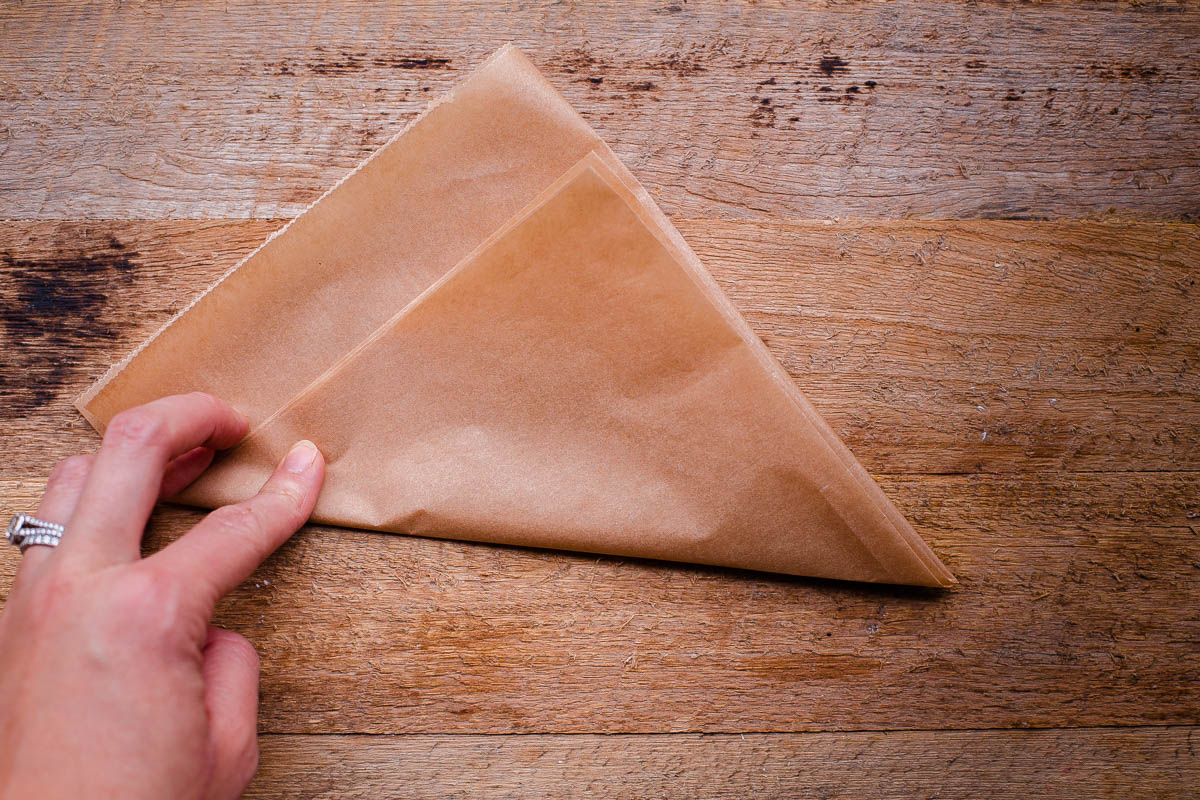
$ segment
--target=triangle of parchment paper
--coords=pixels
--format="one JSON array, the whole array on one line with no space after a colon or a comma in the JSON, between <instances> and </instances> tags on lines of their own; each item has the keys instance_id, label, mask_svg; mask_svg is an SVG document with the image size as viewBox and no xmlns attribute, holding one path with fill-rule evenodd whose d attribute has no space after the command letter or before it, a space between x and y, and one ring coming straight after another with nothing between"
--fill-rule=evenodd
<instances>
[{"instance_id":1,"label":"triangle of parchment paper","mask_svg":"<svg viewBox=\"0 0 1200 800\"><path fill-rule=\"evenodd\" d=\"M538 461L528 450L550 431L503 431L514 450L507 456L495 453L497 429L483 420L431 439L415 440L369 464L339 457L335 438L325 443L317 426L296 435L316 440L330 458L330 486L323 494L317 517L335 523L413 533L716 563L831 577L944 586L954 580L791 382L643 188L590 128L518 50L507 45L117 365L77 400L80 411L101 432L114 413L166 394L200 389L222 396L250 415L256 433L188 496L206 506L243 498L253 492L276 435L317 405L326 383L387 343L408 316L446 291L447 275L484 258L481 245L506 240L537 201L551 209L551 189L566 192L564 174L571 170L577 180L601 180L627 208L707 302L715 317L695 330L677 320L659 319L657 329L701 350L707 333L736 336L741 367L756 360L776 391L762 395L767 405L789 399L778 427L809 426L805 439L824 443L783 454L787 435L759 448L734 448L752 457L738 468L719 448L750 430L748 421L696 417L711 445L698 463L723 464L729 477L705 499L691 489L667 485L694 465L663 466L668 443L690 433L689 413L651 421L644 412L672 393L670 372L658 388L647 373L623 398L587 383L599 392L590 399L559 399L560 405L594 408L607 397L610 414L624 415L661 434L659 440L597 442L591 473L580 473L579 443L563 452L574 467L544 469L526 483L520 472ZM425 389L441 386L447 398L484 391L462 382L469 337L441 342L442 353L424 364ZM410 367L396 363L375 374L375 395L405 396ZM445 498L465 496L460 470L484 487L507 486L511 493L487 492L455 511ZM657 524L634 530L626 521L639 518L632 499L656 498L663 508ZM572 526L551 530L571 510L554 506L574 480L576 506L595 504ZM364 498L389 496L371 488L389 480L393 499L422 481L431 494L405 497L399 505L370 505ZM736 521L733 509L751 505L764 527ZM621 499L604 487L631 483L639 490ZM605 226L584 226L568 236L601 236ZM595 296L595 311L618 311L605 296ZM544 408L529 385L528 408ZM413 425L414 405L395 418ZM802 517L804 523L784 536L782 526ZM597 504L609 504L609 524L603 524ZM591 502L579 499L589 483L596 488ZM629 468L626 479L610 471Z\"/></svg>"}]
</instances>

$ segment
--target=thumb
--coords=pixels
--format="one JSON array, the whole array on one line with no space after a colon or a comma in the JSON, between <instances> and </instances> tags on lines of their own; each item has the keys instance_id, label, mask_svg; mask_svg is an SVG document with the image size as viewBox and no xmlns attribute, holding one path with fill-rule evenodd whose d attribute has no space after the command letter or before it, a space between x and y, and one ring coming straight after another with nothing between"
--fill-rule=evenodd
<instances>
[{"instance_id":1,"label":"thumb","mask_svg":"<svg viewBox=\"0 0 1200 800\"><path fill-rule=\"evenodd\" d=\"M231 800L239 797L254 775L258 764L257 725L259 658L251 643L240 634L210 626L203 650L203 674L205 685L205 701L209 719L209 745L213 760L213 769L206 796L207 800Z\"/></svg>"}]
</instances>

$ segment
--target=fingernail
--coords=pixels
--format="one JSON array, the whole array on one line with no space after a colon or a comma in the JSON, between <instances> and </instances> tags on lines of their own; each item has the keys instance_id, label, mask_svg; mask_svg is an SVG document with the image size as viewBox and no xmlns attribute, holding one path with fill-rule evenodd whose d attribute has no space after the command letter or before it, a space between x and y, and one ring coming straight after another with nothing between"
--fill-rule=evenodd
<instances>
[{"instance_id":1,"label":"fingernail","mask_svg":"<svg viewBox=\"0 0 1200 800\"><path fill-rule=\"evenodd\" d=\"M308 440L302 440L293 445L283 462L283 466L286 471L294 473L301 473L306 471L314 462L318 453L316 446Z\"/></svg>"}]
</instances>

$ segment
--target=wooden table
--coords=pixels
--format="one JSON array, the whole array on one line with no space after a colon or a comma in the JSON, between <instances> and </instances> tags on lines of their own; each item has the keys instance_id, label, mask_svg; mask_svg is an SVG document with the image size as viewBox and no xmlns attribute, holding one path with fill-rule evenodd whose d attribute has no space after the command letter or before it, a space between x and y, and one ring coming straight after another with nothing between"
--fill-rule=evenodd
<instances>
[{"instance_id":1,"label":"wooden table","mask_svg":"<svg viewBox=\"0 0 1200 800\"><path fill-rule=\"evenodd\" d=\"M247 4L11 4L0 9L0 453L0 512L33 507L53 462L97 443L70 398L289 217L297 213L504 40L522 45L649 187L738 306L837 431L962 582L948 593L839 583L308 527L223 605L218 621L251 637L262 655L262 766L250 797L1083 797L1184 797L1198 792L1200 701L1200 228L1200 7L1193 3L705 2L663 0L606 6L573 3L323 4L317 9ZM152 524L151 547L184 530L198 514L165 508ZM17 559L7 548L0 559L5 591Z\"/></svg>"}]
</instances>

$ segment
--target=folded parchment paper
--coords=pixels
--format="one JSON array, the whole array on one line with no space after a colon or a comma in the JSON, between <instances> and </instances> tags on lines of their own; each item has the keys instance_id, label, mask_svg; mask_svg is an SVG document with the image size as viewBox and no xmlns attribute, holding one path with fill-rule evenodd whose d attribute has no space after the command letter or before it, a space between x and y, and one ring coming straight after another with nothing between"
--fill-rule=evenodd
<instances>
[{"instance_id":1,"label":"folded parchment paper","mask_svg":"<svg viewBox=\"0 0 1200 800\"><path fill-rule=\"evenodd\" d=\"M335 524L415 534L696 562L823 577L941 586L954 580L798 391L634 178L518 50L507 46L81 396L77 406L99 430L119 410L176 391L205 390L225 397L252 417L253 433L183 495L185 501L211 507L251 496L293 440L311 438L327 456L327 482L313 518Z\"/></svg>"}]
</instances>

